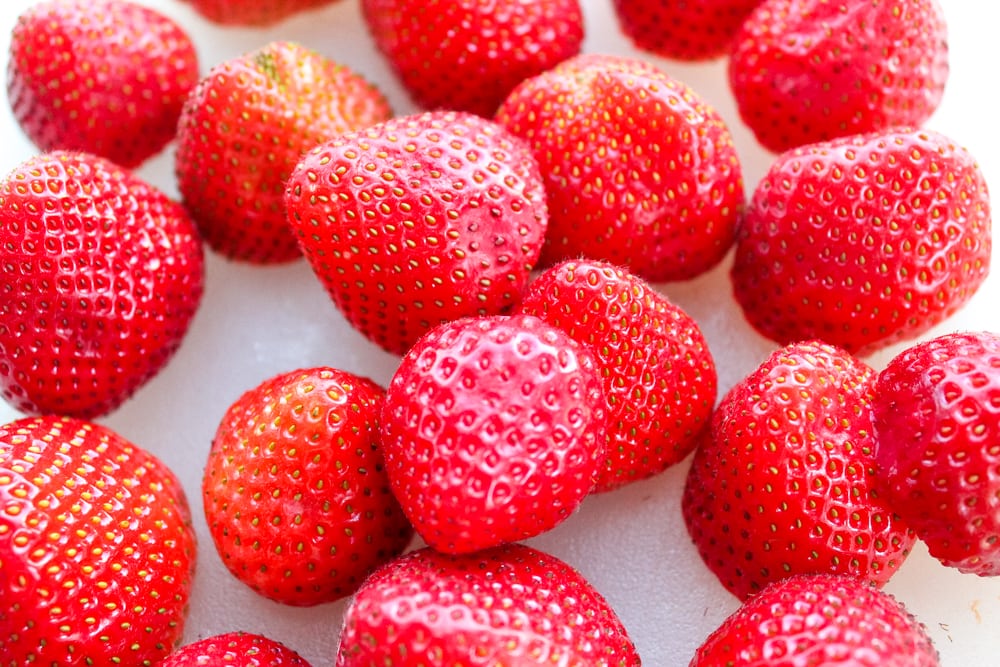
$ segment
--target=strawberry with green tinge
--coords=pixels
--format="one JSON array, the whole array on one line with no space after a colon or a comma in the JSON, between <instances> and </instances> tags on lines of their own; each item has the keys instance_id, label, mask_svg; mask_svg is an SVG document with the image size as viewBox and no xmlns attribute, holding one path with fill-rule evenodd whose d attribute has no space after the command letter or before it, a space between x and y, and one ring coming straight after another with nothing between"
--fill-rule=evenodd
<instances>
[{"instance_id":1,"label":"strawberry with green tinge","mask_svg":"<svg viewBox=\"0 0 1000 667\"><path fill-rule=\"evenodd\" d=\"M687 61L699 61L715 59L728 54L737 33L748 14L762 0L700 0L693 2L686 0L614 0L614 8L621 29L637 47L663 57Z\"/></svg>"},{"instance_id":2,"label":"strawberry with green tinge","mask_svg":"<svg viewBox=\"0 0 1000 667\"><path fill-rule=\"evenodd\" d=\"M337 0L181 0L188 3L200 14L212 22L227 26L244 26L269 27L302 12L332 4Z\"/></svg>"},{"instance_id":3,"label":"strawberry with green tinge","mask_svg":"<svg viewBox=\"0 0 1000 667\"><path fill-rule=\"evenodd\" d=\"M310 667L308 662L292 649L263 635L237 631L204 638L179 648L162 661L157 663L158 667Z\"/></svg>"}]
</instances>

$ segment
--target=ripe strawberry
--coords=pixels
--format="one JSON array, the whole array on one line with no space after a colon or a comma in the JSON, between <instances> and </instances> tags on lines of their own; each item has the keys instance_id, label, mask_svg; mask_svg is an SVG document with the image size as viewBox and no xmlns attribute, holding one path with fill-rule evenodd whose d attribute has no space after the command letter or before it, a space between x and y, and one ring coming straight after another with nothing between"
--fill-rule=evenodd
<instances>
[{"instance_id":1,"label":"ripe strawberry","mask_svg":"<svg viewBox=\"0 0 1000 667\"><path fill-rule=\"evenodd\" d=\"M440 325L420 339L403 358L388 387L382 414L382 440L392 489L419 535L432 547L450 553L469 552L538 535L567 519L593 488L605 456L606 403L592 355L561 331L528 314L462 319Z\"/></svg>"},{"instance_id":2,"label":"ripe strawberry","mask_svg":"<svg viewBox=\"0 0 1000 667\"><path fill-rule=\"evenodd\" d=\"M697 449L685 485L681 506L687 528L705 563L731 593L743 600L773 581L798 573L850 574L881 587L902 564L915 538L889 507L876 488L872 411L873 369L843 351L815 341L793 344L777 351L724 397L714 414L710 434Z\"/></svg>"},{"instance_id":3,"label":"ripe strawberry","mask_svg":"<svg viewBox=\"0 0 1000 667\"><path fill-rule=\"evenodd\" d=\"M185 497L178 480L159 460L105 427L69 418L45 416L19 419L0 428L0 595L5 602L0 610L0 659L4 665L141 665L154 663L171 651L182 636L195 560L195 538Z\"/></svg>"},{"instance_id":4,"label":"ripe strawberry","mask_svg":"<svg viewBox=\"0 0 1000 667\"><path fill-rule=\"evenodd\" d=\"M295 43L271 42L258 50L216 65L199 83L185 103L179 123L175 169L182 198L210 247L228 258L263 264L289 261L300 257L297 241L287 226L283 200L284 184L303 153L331 137L384 120L391 114L387 101L375 87L353 71Z\"/></svg>"},{"instance_id":5,"label":"ripe strawberry","mask_svg":"<svg viewBox=\"0 0 1000 667\"><path fill-rule=\"evenodd\" d=\"M738 235L732 275L735 295L750 323L762 334L784 344L816 336L859 355L916 336L953 314L973 295L988 274L991 249L991 215L987 185L973 157L938 133L916 130L893 130L809 145L780 155L757 187Z\"/></svg>"},{"instance_id":6,"label":"ripe strawberry","mask_svg":"<svg viewBox=\"0 0 1000 667\"><path fill-rule=\"evenodd\" d=\"M170 19L153 10L125 0L48 0L30 6L19 18L11 35L7 85L12 112L26 134L43 152L60 149L84 151L100 155L124 167L135 167L163 149L174 136L181 106L198 79L198 62L195 47L187 34Z\"/></svg>"},{"instance_id":7,"label":"ripe strawberry","mask_svg":"<svg viewBox=\"0 0 1000 667\"><path fill-rule=\"evenodd\" d=\"M332 4L336 0L182 0L189 4L204 17L213 22L223 25L252 26L263 27L270 26L301 12Z\"/></svg>"},{"instance_id":8,"label":"ripe strawberry","mask_svg":"<svg viewBox=\"0 0 1000 667\"><path fill-rule=\"evenodd\" d=\"M990 332L951 333L912 346L893 358L877 380L875 401L876 453L877 472L886 490L886 499L927 545L930 554L948 566L983 576L1000 576L1000 370L1000 335Z\"/></svg>"},{"instance_id":9,"label":"ripe strawberry","mask_svg":"<svg viewBox=\"0 0 1000 667\"><path fill-rule=\"evenodd\" d=\"M358 592L346 613L335 667L371 667L389 665L491 667L495 665L574 665L630 667L641 663L624 626L609 603L580 573L559 559L529 547L515 544L467 555L445 555L426 548L411 553L377 570Z\"/></svg>"},{"instance_id":10,"label":"ripe strawberry","mask_svg":"<svg viewBox=\"0 0 1000 667\"><path fill-rule=\"evenodd\" d=\"M424 333L439 323L466 316L501 314L517 303L540 251L548 219L542 182L535 160L523 144L495 123L474 115L451 112L429 112L395 119L330 141L306 155L289 178L286 197L289 220L316 275L349 322L371 340L392 353L402 354Z\"/></svg>"},{"instance_id":11,"label":"ripe strawberry","mask_svg":"<svg viewBox=\"0 0 1000 667\"><path fill-rule=\"evenodd\" d=\"M94 155L58 152L39 155L17 166L0 184L0 259L5 277L0 292L0 392L18 410L31 413L57 413L89 418L111 412L160 370L180 345L200 301L203 288L203 254L195 226L176 202L128 171Z\"/></svg>"},{"instance_id":12,"label":"ripe strawberry","mask_svg":"<svg viewBox=\"0 0 1000 667\"><path fill-rule=\"evenodd\" d=\"M594 355L608 403L608 450L595 491L606 491L658 473L689 455L707 427L716 398L717 378L713 359L697 322L642 280L625 270L600 262L583 260L562 262L543 273L528 287L518 312L533 315L563 330Z\"/></svg>"},{"instance_id":13,"label":"ripe strawberry","mask_svg":"<svg viewBox=\"0 0 1000 667\"><path fill-rule=\"evenodd\" d=\"M309 667L309 663L293 650L282 644L265 636L243 632L231 632L205 638L179 648L162 661L157 663L157 667Z\"/></svg>"},{"instance_id":14,"label":"ripe strawberry","mask_svg":"<svg viewBox=\"0 0 1000 667\"><path fill-rule=\"evenodd\" d=\"M307 606L332 601L351 594L374 567L399 554L408 544L413 532L390 490L379 442L379 415L385 391L372 381L334 368L321 367L281 373L245 393L228 409L217 431L203 476L203 503L212 538L226 566L236 577L266 597L291 605Z\"/></svg>"},{"instance_id":15,"label":"ripe strawberry","mask_svg":"<svg viewBox=\"0 0 1000 667\"><path fill-rule=\"evenodd\" d=\"M824 0L763 0L746 19L736 37L729 61L729 82L741 117L763 146L778 153L800 145L899 126L919 126L934 112L941 100L948 74L947 28L938 0L877 0L847 3Z\"/></svg>"},{"instance_id":16,"label":"ripe strawberry","mask_svg":"<svg viewBox=\"0 0 1000 667\"><path fill-rule=\"evenodd\" d=\"M548 0L544 2L526 2L522 0L362 0L363 16L369 32L400 80L417 104L429 109L444 108L492 116L503 99L522 80L538 74L579 53L584 35L583 17L579 0Z\"/></svg>"},{"instance_id":17,"label":"ripe strawberry","mask_svg":"<svg viewBox=\"0 0 1000 667\"><path fill-rule=\"evenodd\" d=\"M621 29L639 48L667 58L691 61L709 60L727 55L744 19L761 0L701 0L697 2L689 2L685 0L614 0L614 7Z\"/></svg>"},{"instance_id":18,"label":"ripe strawberry","mask_svg":"<svg viewBox=\"0 0 1000 667\"><path fill-rule=\"evenodd\" d=\"M740 164L729 131L721 117L691 89L650 64L625 57L583 54L521 84L504 100L496 120L530 143L544 176L551 220L540 264L547 267L563 259L587 257L626 266L635 274L650 281L681 280L700 274L719 262L732 244L735 225L743 209L744 197Z\"/></svg>"}]
</instances>

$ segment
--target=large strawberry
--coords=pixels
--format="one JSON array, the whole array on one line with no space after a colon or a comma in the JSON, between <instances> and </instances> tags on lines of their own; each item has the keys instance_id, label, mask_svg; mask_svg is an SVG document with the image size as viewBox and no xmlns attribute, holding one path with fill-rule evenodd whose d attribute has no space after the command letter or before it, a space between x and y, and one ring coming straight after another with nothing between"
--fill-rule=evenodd
<instances>
[{"instance_id":1,"label":"large strawberry","mask_svg":"<svg viewBox=\"0 0 1000 667\"><path fill-rule=\"evenodd\" d=\"M195 538L185 497L177 478L159 460L105 427L69 418L46 416L18 420L0 427L0 597L0 662L4 665L144 665L156 663L173 649L182 636L195 560Z\"/></svg>"},{"instance_id":2,"label":"large strawberry","mask_svg":"<svg viewBox=\"0 0 1000 667\"><path fill-rule=\"evenodd\" d=\"M0 389L4 398L20 410L31 413L52 412L90 418L112 411L159 371L177 349L187 332L203 291L203 254L197 231L181 206L130 172L94 155L56 152L36 156L15 168L0 185L0 258L5 276L0 291Z\"/></svg>"},{"instance_id":3,"label":"large strawberry","mask_svg":"<svg viewBox=\"0 0 1000 667\"><path fill-rule=\"evenodd\" d=\"M155 665L158 667L309 667L309 663L302 658L298 653L281 643L259 634L236 631L204 638L178 648L165 659Z\"/></svg>"},{"instance_id":4,"label":"large strawberry","mask_svg":"<svg viewBox=\"0 0 1000 667\"><path fill-rule=\"evenodd\" d=\"M267 27L291 17L296 14L331 4L337 0L181 0L193 6L202 16L211 21L222 25Z\"/></svg>"},{"instance_id":5,"label":"large strawberry","mask_svg":"<svg viewBox=\"0 0 1000 667\"><path fill-rule=\"evenodd\" d=\"M614 0L614 8L621 28L637 47L661 56L682 60L697 61L715 59L727 54L744 20L750 12L762 0L700 0L693 2L686 0Z\"/></svg>"}]
</instances>

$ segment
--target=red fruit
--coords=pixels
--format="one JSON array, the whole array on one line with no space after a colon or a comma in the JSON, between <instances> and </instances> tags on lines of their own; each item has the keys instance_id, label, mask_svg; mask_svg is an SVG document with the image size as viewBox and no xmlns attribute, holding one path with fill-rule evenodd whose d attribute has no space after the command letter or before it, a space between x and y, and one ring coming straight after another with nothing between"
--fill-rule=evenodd
<instances>
[{"instance_id":1,"label":"red fruit","mask_svg":"<svg viewBox=\"0 0 1000 667\"><path fill-rule=\"evenodd\" d=\"M505 96L524 79L538 74L579 53L584 35L583 14L578 0L547 0L543 2L527 2L521 0L362 0L363 15L370 34L402 83L416 103L427 109L443 108L492 116Z\"/></svg>"},{"instance_id":2,"label":"red fruit","mask_svg":"<svg viewBox=\"0 0 1000 667\"><path fill-rule=\"evenodd\" d=\"M559 559L523 545L508 545L476 554L444 555L427 548L411 553L379 569L360 589L345 614L336 667L369 667L395 665L490 667L497 665L574 665L631 667L641 664L633 644L615 611L581 574Z\"/></svg>"},{"instance_id":3,"label":"red fruit","mask_svg":"<svg viewBox=\"0 0 1000 667\"><path fill-rule=\"evenodd\" d=\"M563 331L594 354L608 404L608 452L595 491L606 491L656 474L690 454L707 427L716 398L717 376L713 359L697 322L642 280L624 270L605 263L584 260L563 262L540 275L527 289L518 311L538 317Z\"/></svg>"},{"instance_id":4,"label":"red fruit","mask_svg":"<svg viewBox=\"0 0 1000 667\"><path fill-rule=\"evenodd\" d=\"M834 3L827 0L763 0L746 19L736 37L729 61L729 81L741 117L763 146L776 152L819 141L902 126L919 126L934 112L941 100L948 74L947 28L938 0L875 0L863 2Z\"/></svg>"},{"instance_id":5,"label":"red fruit","mask_svg":"<svg viewBox=\"0 0 1000 667\"><path fill-rule=\"evenodd\" d=\"M475 115L451 112L429 112L389 121L327 142L304 157L289 179L286 198L290 222L313 269L346 319L368 338L390 352L402 354L423 334L439 323L467 316L501 314L518 301L538 256L548 219L543 187L536 162L524 145L501 127Z\"/></svg>"},{"instance_id":6,"label":"red fruit","mask_svg":"<svg viewBox=\"0 0 1000 667\"><path fill-rule=\"evenodd\" d=\"M879 493L875 473L872 396L875 377L873 369L839 349L817 342L801 342L778 350L723 398L713 417L710 435L697 448L682 497L682 509L687 528L703 560L729 591L743 600L772 582L797 573L823 573L851 575L881 587L901 565L915 538Z\"/></svg>"},{"instance_id":7,"label":"red fruit","mask_svg":"<svg viewBox=\"0 0 1000 667\"><path fill-rule=\"evenodd\" d=\"M182 0L193 6L195 10L210 21L224 25L267 27L305 11L331 4L336 0Z\"/></svg>"},{"instance_id":8,"label":"red fruit","mask_svg":"<svg viewBox=\"0 0 1000 667\"><path fill-rule=\"evenodd\" d=\"M0 389L5 400L21 411L32 413L57 413L89 418L111 412L156 374L172 356L184 338L203 292L203 255L196 229L181 207L156 188L106 160L87 154L55 152L34 157L14 169L0 185L0 256L5 280L0 288Z\"/></svg>"},{"instance_id":9,"label":"red fruit","mask_svg":"<svg viewBox=\"0 0 1000 667\"><path fill-rule=\"evenodd\" d=\"M983 576L1000 576L1000 335L989 332L947 334L912 346L893 358L877 379L875 404L876 454L877 471L885 489L887 500L927 545L930 554L948 566Z\"/></svg>"},{"instance_id":10,"label":"red fruit","mask_svg":"<svg viewBox=\"0 0 1000 667\"><path fill-rule=\"evenodd\" d=\"M155 663L173 649L182 635L195 561L195 537L185 496L178 480L158 459L102 426L68 418L44 416L17 420L0 428L0 598L0 661L4 666L39 665L138 665Z\"/></svg>"},{"instance_id":11,"label":"red fruit","mask_svg":"<svg viewBox=\"0 0 1000 667\"><path fill-rule=\"evenodd\" d=\"M390 490L379 442L379 415L385 391L370 380L336 369L321 367L288 372L274 377L245 393L228 409L216 433L203 476L202 491L206 517L214 543L226 566L237 578L266 597L291 605L307 606L332 601L351 594L374 567L398 555L410 541L412 530Z\"/></svg>"},{"instance_id":12,"label":"red fruit","mask_svg":"<svg viewBox=\"0 0 1000 667\"><path fill-rule=\"evenodd\" d=\"M469 552L538 535L567 519L593 488L605 456L606 403L592 356L563 332L530 315L467 318L440 325L419 340L403 358L388 387L382 414L382 439L392 488L419 535L432 547L450 553Z\"/></svg>"},{"instance_id":13,"label":"red fruit","mask_svg":"<svg viewBox=\"0 0 1000 667\"><path fill-rule=\"evenodd\" d=\"M744 204L741 169L731 136L722 118L691 89L650 64L633 58L583 54L521 84L506 99L497 114L497 121L530 143L544 176L551 220L540 263L544 267L564 259L593 258L628 267L634 274L651 281L682 280L698 275L718 263L732 245L734 229Z\"/></svg>"},{"instance_id":14,"label":"red fruit","mask_svg":"<svg viewBox=\"0 0 1000 667\"><path fill-rule=\"evenodd\" d=\"M242 632L231 632L205 638L179 648L162 661L156 667L309 667L309 663L293 650L278 642L261 635Z\"/></svg>"},{"instance_id":15,"label":"red fruit","mask_svg":"<svg viewBox=\"0 0 1000 667\"><path fill-rule=\"evenodd\" d=\"M175 169L184 202L210 247L228 258L263 264L289 261L300 257L297 241L287 226L283 197L285 182L304 152L334 136L382 121L392 115L387 102L378 89L353 71L295 43L272 42L258 50L216 65L199 83L185 103L179 123Z\"/></svg>"},{"instance_id":16,"label":"red fruit","mask_svg":"<svg viewBox=\"0 0 1000 667\"><path fill-rule=\"evenodd\" d=\"M750 323L762 334L783 344L815 336L857 354L866 354L887 345L918 336L957 311L974 294L988 273L991 249L991 211L987 185L972 155L938 133L916 130L897 130L889 132L855 136L799 148L780 155L757 187L738 235L732 278L735 295Z\"/></svg>"},{"instance_id":17,"label":"red fruit","mask_svg":"<svg viewBox=\"0 0 1000 667\"><path fill-rule=\"evenodd\" d=\"M743 21L749 13L762 0L700 0L694 3L683 0L614 0L614 8L622 31L632 40L636 47L664 57L689 61L697 61L715 59L727 54Z\"/></svg>"}]
</instances>

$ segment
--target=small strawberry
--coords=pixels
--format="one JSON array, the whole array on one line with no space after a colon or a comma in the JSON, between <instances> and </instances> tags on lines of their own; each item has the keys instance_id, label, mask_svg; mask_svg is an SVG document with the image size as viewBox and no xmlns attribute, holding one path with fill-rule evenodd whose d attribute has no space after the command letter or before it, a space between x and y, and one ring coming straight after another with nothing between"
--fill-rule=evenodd
<instances>
[{"instance_id":1,"label":"small strawberry","mask_svg":"<svg viewBox=\"0 0 1000 667\"><path fill-rule=\"evenodd\" d=\"M205 638L180 647L156 665L159 667L309 667L309 663L293 650L282 644L265 636L243 632L232 632Z\"/></svg>"},{"instance_id":2,"label":"small strawberry","mask_svg":"<svg viewBox=\"0 0 1000 667\"><path fill-rule=\"evenodd\" d=\"M781 343L817 337L857 354L865 354L893 343L915 337L956 312L976 291L988 274L991 249L991 210L987 185L973 157L941 134L918 130L897 130L849 137L793 149L779 156L757 187L738 234L732 278L736 298L750 323L762 334Z\"/></svg>"},{"instance_id":3,"label":"small strawberry","mask_svg":"<svg viewBox=\"0 0 1000 667\"><path fill-rule=\"evenodd\" d=\"M421 665L427 667L493 667L499 665L625 667L639 666L640 660L623 624L609 603L580 573L561 560L527 546L514 544L468 555L444 555L427 548L415 551L377 570L358 591L345 615L335 667L373 667L387 665Z\"/></svg>"},{"instance_id":4,"label":"small strawberry","mask_svg":"<svg viewBox=\"0 0 1000 667\"><path fill-rule=\"evenodd\" d=\"M16 409L31 413L51 412L89 418L111 412L161 370L180 345L199 304L203 288L203 255L196 229L180 205L133 174L95 155L56 152L36 156L16 167L0 184L0 260L5 278L0 289L0 392Z\"/></svg>"},{"instance_id":5,"label":"small strawberry","mask_svg":"<svg viewBox=\"0 0 1000 667\"><path fill-rule=\"evenodd\" d=\"M614 0L614 7L621 29L637 47L663 57L689 61L711 60L727 55L744 19L761 0L700 0L696 2L685 0Z\"/></svg>"},{"instance_id":6,"label":"small strawberry","mask_svg":"<svg viewBox=\"0 0 1000 667\"><path fill-rule=\"evenodd\" d=\"M202 16L215 23L228 26L245 26L268 27L280 22L302 12L332 4L337 0L181 0L188 3Z\"/></svg>"},{"instance_id":7,"label":"small strawberry","mask_svg":"<svg viewBox=\"0 0 1000 667\"><path fill-rule=\"evenodd\" d=\"M413 99L426 109L444 108L492 116L503 99L522 80L538 74L579 53L584 35L584 22L579 0L548 0L541 2L513 0L361 0L363 15L370 34Z\"/></svg>"},{"instance_id":8,"label":"small strawberry","mask_svg":"<svg viewBox=\"0 0 1000 667\"><path fill-rule=\"evenodd\" d=\"M567 519L593 488L605 456L606 402L592 356L562 331L528 315L462 319L440 325L420 339L403 358L388 387L382 414L382 439L392 488L419 535L432 547L450 553L469 552L538 535Z\"/></svg>"},{"instance_id":9,"label":"small strawberry","mask_svg":"<svg viewBox=\"0 0 1000 667\"><path fill-rule=\"evenodd\" d=\"M770 582L798 573L849 574L881 587L904 561L915 538L877 491L871 402L875 376L873 369L837 348L813 341L790 345L773 353L762 365L727 393L714 413L710 435L697 448L682 497L682 512L689 532L704 561L731 593L744 600Z\"/></svg>"},{"instance_id":10,"label":"small strawberry","mask_svg":"<svg viewBox=\"0 0 1000 667\"><path fill-rule=\"evenodd\" d=\"M304 152L334 136L379 122L391 116L387 101L373 85L347 67L293 42L271 42L258 50L216 65L198 84L184 104L178 128L175 170L182 199L211 249L229 258L263 264L289 261L301 257L296 240L287 225L283 199L285 182Z\"/></svg>"},{"instance_id":11,"label":"small strawberry","mask_svg":"<svg viewBox=\"0 0 1000 667\"><path fill-rule=\"evenodd\" d=\"M585 55L570 59L547 72L523 82L506 99L497 113L497 121L530 144L543 172L551 219L540 263L544 267L565 259L588 257L626 266L635 274L650 281L683 280L699 274L717 264L729 250L744 201L741 167L728 129L720 116L691 89L648 63L636 59L606 55Z\"/></svg>"},{"instance_id":12,"label":"small strawberry","mask_svg":"<svg viewBox=\"0 0 1000 667\"><path fill-rule=\"evenodd\" d=\"M562 262L543 273L528 287L518 312L533 315L562 330L592 353L600 372L608 405L608 443L606 459L595 491L606 491L658 473L689 455L706 429L716 400L717 378L714 361L697 322L642 280L625 270L605 263L583 260Z\"/></svg>"},{"instance_id":13,"label":"small strawberry","mask_svg":"<svg viewBox=\"0 0 1000 667\"><path fill-rule=\"evenodd\" d=\"M159 460L103 426L68 418L44 416L24 418L0 427L0 565L0 663L8 667L27 665L145 665L156 663L173 649L182 636L195 561L195 538L187 502L178 480Z\"/></svg>"},{"instance_id":14,"label":"small strawberry","mask_svg":"<svg viewBox=\"0 0 1000 667\"><path fill-rule=\"evenodd\" d=\"M516 304L538 257L548 220L543 186L537 163L524 145L500 126L476 115L441 111L398 118L331 140L306 155L289 178L286 198L289 220L313 269L340 310L356 329L385 349L401 355L425 332L440 323L467 316L501 314Z\"/></svg>"},{"instance_id":15,"label":"small strawberry","mask_svg":"<svg viewBox=\"0 0 1000 667\"><path fill-rule=\"evenodd\" d=\"M236 577L266 597L291 605L310 606L338 599L353 592L372 568L399 554L409 542L413 532L390 490L379 442L379 415L385 391L372 381L334 368L319 367L280 374L247 391L229 408L219 425L203 476L202 492L206 518L216 547L224 563Z\"/></svg>"},{"instance_id":16,"label":"small strawberry","mask_svg":"<svg viewBox=\"0 0 1000 667\"><path fill-rule=\"evenodd\" d=\"M11 35L7 87L13 114L26 134L43 152L61 149L90 152L105 157L124 167L135 167L163 149L174 137L182 103L199 78L197 53L188 35L172 20L152 9L126 0L48 0L31 5L19 18Z\"/></svg>"}]
</instances>

